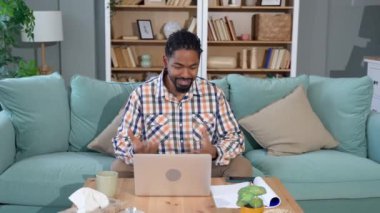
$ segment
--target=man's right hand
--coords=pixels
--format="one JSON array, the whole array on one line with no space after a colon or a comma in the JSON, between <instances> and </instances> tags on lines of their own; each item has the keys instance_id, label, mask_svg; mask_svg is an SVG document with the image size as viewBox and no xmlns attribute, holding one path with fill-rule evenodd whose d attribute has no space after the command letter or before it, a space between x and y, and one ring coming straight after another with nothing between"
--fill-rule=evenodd
<instances>
[{"instance_id":1,"label":"man's right hand","mask_svg":"<svg viewBox=\"0 0 380 213\"><path fill-rule=\"evenodd\" d=\"M157 154L158 152L159 142L157 141L151 142L146 144L139 139L141 138L136 137L131 130L128 130L128 136L130 137L135 153L148 153Z\"/></svg>"}]
</instances>

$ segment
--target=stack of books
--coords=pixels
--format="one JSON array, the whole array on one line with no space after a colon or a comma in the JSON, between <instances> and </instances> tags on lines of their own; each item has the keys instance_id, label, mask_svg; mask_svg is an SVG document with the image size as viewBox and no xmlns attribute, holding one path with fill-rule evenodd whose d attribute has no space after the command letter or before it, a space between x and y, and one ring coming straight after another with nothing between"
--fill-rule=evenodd
<instances>
[{"instance_id":1,"label":"stack of books","mask_svg":"<svg viewBox=\"0 0 380 213\"><path fill-rule=\"evenodd\" d=\"M116 47L112 47L111 50L111 55L112 67L117 68L133 68L137 67L137 57L134 49L133 46L118 46Z\"/></svg>"}]
</instances>

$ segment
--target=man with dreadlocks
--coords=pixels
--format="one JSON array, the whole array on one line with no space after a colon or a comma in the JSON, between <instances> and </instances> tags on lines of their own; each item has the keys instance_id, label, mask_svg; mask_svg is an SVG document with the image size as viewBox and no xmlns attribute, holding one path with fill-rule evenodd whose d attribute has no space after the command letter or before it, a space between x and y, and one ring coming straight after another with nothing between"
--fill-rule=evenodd
<instances>
[{"instance_id":1,"label":"man with dreadlocks","mask_svg":"<svg viewBox=\"0 0 380 213\"><path fill-rule=\"evenodd\" d=\"M164 68L159 76L149 80L141 85L132 92L126 105L122 121L117 133L113 140L114 150L117 158L112 165L112 170L118 171L120 177L133 177L133 157L135 153L179 154L184 153L206 153L212 155L212 177L235 176L252 176L252 167L250 162L241 155L245 148L242 133L224 95L223 91L210 82L197 76L200 58L202 51L199 38L194 34L184 30L180 30L171 34L166 44L163 59Z\"/></svg>"}]
</instances>

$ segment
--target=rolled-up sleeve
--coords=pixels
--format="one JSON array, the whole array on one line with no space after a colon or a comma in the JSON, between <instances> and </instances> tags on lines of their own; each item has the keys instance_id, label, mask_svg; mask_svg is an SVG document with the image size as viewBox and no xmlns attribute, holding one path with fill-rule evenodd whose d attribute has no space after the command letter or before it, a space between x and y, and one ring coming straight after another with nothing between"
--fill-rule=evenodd
<instances>
[{"instance_id":1,"label":"rolled-up sleeve","mask_svg":"<svg viewBox=\"0 0 380 213\"><path fill-rule=\"evenodd\" d=\"M215 165L228 165L231 159L235 158L235 157L243 152L245 148L244 141L244 137L235 118L229 105L225 98L224 94L219 91L218 99L217 122L217 127L216 132L217 130L218 139L214 146L217 148L218 156L215 161Z\"/></svg>"},{"instance_id":2,"label":"rolled-up sleeve","mask_svg":"<svg viewBox=\"0 0 380 213\"><path fill-rule=\"evenodd\" d=\"M141 111L140 107L141 105L139 97L136 89L134 92L132 92L127 103L125 107L122 121L119 127L116 135L113 139L113 145L116 158L123 159L126 164L133 164L133 155L134 153L132 143L128 135L128 130L131 129L134 135L140 135L141 131Z\"/></svg>"}]
</instances>

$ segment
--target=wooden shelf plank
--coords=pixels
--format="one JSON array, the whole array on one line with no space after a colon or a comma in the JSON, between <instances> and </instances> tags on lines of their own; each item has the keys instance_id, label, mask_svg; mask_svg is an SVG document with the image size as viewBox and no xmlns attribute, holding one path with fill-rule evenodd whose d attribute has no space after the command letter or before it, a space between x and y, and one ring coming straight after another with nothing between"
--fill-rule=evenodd
<instances>
[{"instance_id":1,"label":"wooden shelf plank","mask_svg":"<svg viewBox=\"0 0 380 213\"><path fill-rule=\"evenodd\" d=\"M208 74L217 73L289 73L290 71L290 69L243 69L239 68L229 69L215 69L207 68Z\"/></svg>"},{"instance_id":2,"label":"wooden shelf plank","mask_svg":"<svg viewBox=\"0 0 380 213\"><path fill-rule=\"evenodd\" d=\"M287 45L293 43L290 41L266 41L250 40L246 41L240 40L236 41L208 41L208 45L216 46L221 45L250 45L255 44L253 45L266 44L282 44Z\"/></svg>"},{"instance_id":3,"label":"wooden shelf plank","mask_svg":"<svg viewBox=\"0 0 380 213\"><path fill-rule=\"evenodd\" d=\"M197 6L196 5L186 6L172 6L166 5L162 6L136 5L117 5L116 7L115 5L115 10L154 10L164 11L167 10L174 11L176 10L181 11L192 10L196 10L197 8Z\"/></svg>"},{"instance_id":4,"label":"wooden shelf plank","mask_svg":"<svg viewBox=\"0 0 380 213\"><path fill-rule=\"evenodd\" d=\"M157 45L161 45L166 43L166 40L129 40L117 39L113 39L111 40L112 44L132 44L147 45L151 45L155 44Z\"/></svg>"},{"instance_id":5,"label":"wooden shelf plank","mask_svg":"<svg viewBox=\"0 0 380 213\"><path fill-rule=\"evenodd\" d=\"M162 71L162 67L157 67L145 68L141 67L138 67L134 68L112 68L112 72L115 73L126 73L131 72L136 73L153 72L160 72Z\"/></svg>"},{"instance_id":6,"label":"wooden shelf plank","mask_svg":"<svg viewBox=\"0 0 380 213\"><path fill-rule=\"evenodd\" d=\"M293 10L293 6L212 6L214 7L209 7L209 11L286 11Z\"/></svg>"}]
</instances>

